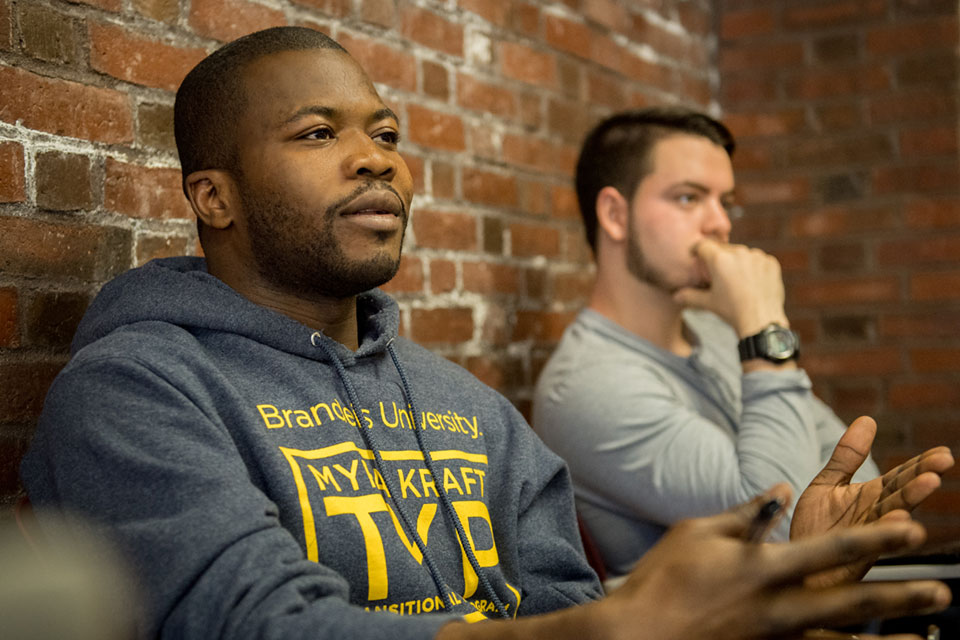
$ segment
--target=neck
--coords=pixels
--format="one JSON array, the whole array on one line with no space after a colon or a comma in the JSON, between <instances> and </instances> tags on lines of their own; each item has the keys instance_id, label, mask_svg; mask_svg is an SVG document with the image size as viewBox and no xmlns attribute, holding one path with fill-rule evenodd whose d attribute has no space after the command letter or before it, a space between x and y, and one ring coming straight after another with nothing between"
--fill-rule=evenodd
<instances>
[{"instance_id":1,"label":"neck","mask_svg":"<svg viewBox=\"0 0 960 640\"><path fill-rule=\"evenodd\" d=\"M313 294L309 296L279 290L257 274L226 261L216 259L207 254L207 271L252 302L287 316L328 336L354 351L359 347L359 332L357 322L357 297L337 298Z\"/></svg>"},{"instance_id":2,"label":"neck","mask_svg":"<svg viewBox=\"0 0 960 640\"><path fill-rule=\"evenodd\" d=\"M686 336L682 315L683 308L675 303L670 293L636 278L625 271L615 273L598 266L597 277L587 306L629 331L663 349L684 357L690 355L692 347Z\"/></svg>"}]
</instances>

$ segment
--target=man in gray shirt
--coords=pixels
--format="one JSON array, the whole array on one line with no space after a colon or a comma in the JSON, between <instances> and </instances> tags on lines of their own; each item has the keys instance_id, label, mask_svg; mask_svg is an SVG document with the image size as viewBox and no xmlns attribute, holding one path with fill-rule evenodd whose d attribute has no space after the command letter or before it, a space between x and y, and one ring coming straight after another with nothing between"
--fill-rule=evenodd
<instances>
[{"instance_id":1,"label":"man in gray shirt","mask_svg":"<svg viewBox=\"0 0 960 640\"><path fill-rule=\"evenodd\" d=\"M567 331L538 381L533 410L533 425L546 443L568 461L575 482L578 510L611 574L624 574L657 541L669 525L681 519L720 512L776 482L787 482L799 495L828 458L846 426L812 393L809 379L796 362L798 342L784 310L784 289L778 261L762 251L728 243L734 205L733 138L724 125L702 114L676 107L620 113L600 123L586 139L577 167L577 190L588 239L595 254L597 273L589 303ZM858 472L858 481L879 475L869 458ZM782 520L773 537L788 538L790 517Z\"/></svg>"}]
</instances>

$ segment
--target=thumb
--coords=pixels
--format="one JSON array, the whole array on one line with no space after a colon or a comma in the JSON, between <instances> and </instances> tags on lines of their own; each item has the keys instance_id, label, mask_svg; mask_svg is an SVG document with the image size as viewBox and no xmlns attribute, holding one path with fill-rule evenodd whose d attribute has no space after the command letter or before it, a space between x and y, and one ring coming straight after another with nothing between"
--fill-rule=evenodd
<instances>
[{"instance_id":1,"label":"thumb","mask_svg":"<svg viewBox=\"0 0 960 640\"><path fill-rule=\"evenodd\" d=\"M871 417L863 416L856 419L846 430L835 447L827 464L814 479L811 484L826 484L838 486L848 484L856 472L866 459L869 454L877 429L876 423Z\"/></svg>"},{"instance_id":2,"label":"thumb","mask_svg":"<svg viewBox=\"0 0 960 640\"><path fill-rule=\"evenodd\" d=\"M674 292L673 297L674 302L683 307L704 309L709 307L709 303L711 299L711 290L691 287L684 287Z\"/></svg>"}]
</instances>

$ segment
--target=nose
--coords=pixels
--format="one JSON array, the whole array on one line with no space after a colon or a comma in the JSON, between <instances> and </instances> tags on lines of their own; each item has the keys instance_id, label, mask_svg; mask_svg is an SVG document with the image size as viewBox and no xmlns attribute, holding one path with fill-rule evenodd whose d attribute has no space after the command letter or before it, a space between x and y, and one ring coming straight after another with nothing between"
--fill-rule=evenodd
<instances>
[{"instance_id":1,"label":"nose","mask_svg":"<svg viewBox=\"0 0 960 640\"><path fill-rule=\"evenodd\" d=\"M718 200L710 200L705 210L702 226L702 232L707 236L715 237L724 241L728 241L732 226L731 221L725 206Z\"/></svg>"},{"instance_id":2,"label":"nose","mask_svg":"<svg viewBox=\"0 0 960 640\"><path fill-rule=\"evenodd\" d=\"M364 178L371 179L390 180L396 175L397 169L395 154L389 153L366 134L360 131L341 135L341 141L347 149L343 162L343 169L345 176L349 179Z\"/></svg>"}]
</instances>

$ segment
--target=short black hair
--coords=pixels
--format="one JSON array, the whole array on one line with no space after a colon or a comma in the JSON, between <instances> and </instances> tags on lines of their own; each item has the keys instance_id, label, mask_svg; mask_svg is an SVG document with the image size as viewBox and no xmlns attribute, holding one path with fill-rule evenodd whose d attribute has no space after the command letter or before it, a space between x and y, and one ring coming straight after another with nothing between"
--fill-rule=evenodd
<instances>
[{"instance_id":1,"label":"short black hair","mask_svg":"<svg viewBox=\"0 0 960 640\"><path fill-rule=\"evenodd\" d=\"M595 254L597 230L596 200L599 193L605 186L613 186L629 201L641 180L652 172L651 152L657 142L668 136L682 134L701 136L722 147L732 157L735 146L734 137L723 124L703 113L682 107L655 107L617 113L603 120L592 129L583 143L576 167L575 185L588 243Z\"/></svg>"},{"instance_id":2,"label":"short black hair","mask_svg":"<svg viewBox=\"0 0 960 640\"><path fill-rule=\"evenodd\" d=\"M237 157L238 124L246 107L246 94L244 88L244 71L249 64L266 56L283 51L322 49L331 49L347 52L342 46L324 33L304 27L283 26L266 29L246 35L219 48L195 66L187 75L177 91L174 110L175 139L180 160L184 190L186 194L186 178L193 172L208 169L234 170Z\"/></svg>"}]
</instances>

